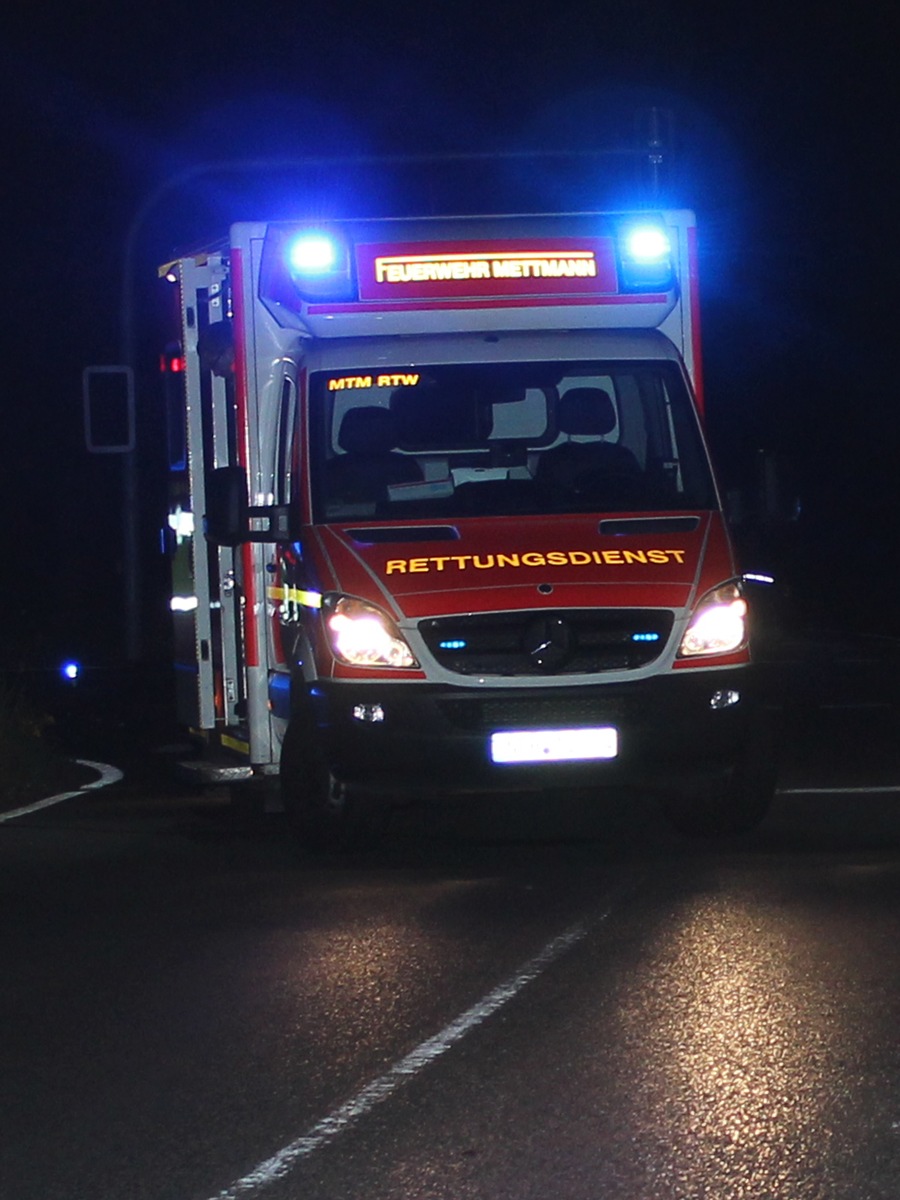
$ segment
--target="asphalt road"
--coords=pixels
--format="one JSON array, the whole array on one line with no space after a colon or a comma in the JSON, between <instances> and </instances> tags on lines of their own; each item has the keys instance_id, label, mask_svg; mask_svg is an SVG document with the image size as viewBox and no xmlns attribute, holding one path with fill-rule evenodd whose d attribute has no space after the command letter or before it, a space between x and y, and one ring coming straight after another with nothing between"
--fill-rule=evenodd
<instances>
[{"instance_id":1,"label":"asphalt road","mask_svg":"<svg viewBox=\"0 0 900 1200\"><path fill-rule=\"evenodd\" d=\"M895 1200L900 1193L900 766L894 644L827 642L786 647L788 691L781 791L771 816L754 836L725 844L691 843L672 834L643 796L597 804L560 793L427 820L419 813L400 821L377 855L343 863L304 859L286 836L281 816L234 808L223 792L190 793L168 783L158 764L128 765L123 782L0 825L0 1195L5 1200L301 1200L503 1200L730 1200L740 1198Z\"/></svg>"}]
</instances>

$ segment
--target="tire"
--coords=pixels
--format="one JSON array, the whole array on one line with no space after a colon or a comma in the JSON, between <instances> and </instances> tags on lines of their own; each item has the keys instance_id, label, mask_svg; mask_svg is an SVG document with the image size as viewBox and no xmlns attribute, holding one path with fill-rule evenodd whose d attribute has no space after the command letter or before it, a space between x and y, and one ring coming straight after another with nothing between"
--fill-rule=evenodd
<instances>
[{"instance_id":1,"label":"tire","mask_svg":"<svg viewBox=\"0 0 900 1200\"><path fill-rule=\"evenodd\" d=\"M670 823L677 831L689 837L720 838L739 836L751 832L765 819L773 801L777 780L777 755L771 732L759 734L745 750L738 761L696 787L667 794L662 799L663 812Z\"/></svg>"},{"instance_id":2,"label":"tire","mask_svg":"<svg viewBox=\"0 0 900 1200\"><path fill-rule=\"evenodd\" d=\"M282 746L280 777L282 801L290 823L304 848L316 853L349 853L373 848L381 838L387 821L388 808L335 777L322 751L321 740L311 726L296 714L290 724Z\"/></svg>"},{"instance_id":3,"label":"tire","mask_svg":"<svg viewBox=\"0 0 900 1200\"><path fill-rule=\"evenodd\" d=\"M663 810L670 824L679 832L689 837L706 838L722 838L742 835L750 832L760 824L768 813L772 801L773 789L754 785L732 772L720 782L718 787L711 785L708 792L704 791L691 794L677 794L666 796L662 803Z\"/></svg>"}]
</instances>

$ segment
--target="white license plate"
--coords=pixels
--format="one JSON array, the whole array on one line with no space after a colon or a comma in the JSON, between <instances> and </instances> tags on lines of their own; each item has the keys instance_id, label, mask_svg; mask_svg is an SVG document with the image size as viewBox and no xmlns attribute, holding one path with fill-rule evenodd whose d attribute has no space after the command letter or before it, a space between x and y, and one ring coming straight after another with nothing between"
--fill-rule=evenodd
<instances>
[{"instance_id":1,"label":"white license plate","mask_svg":"<svg viewBox=\"0 0 900 1200\"><path fill-rule=\"evenodd\" d=\"M615 727L598 727L542 730L500 731L492 733L490 743L492 761L496 763L521 763L602 760L614 759L618 753L618 733Z\"/></svg>"}]
</instances>

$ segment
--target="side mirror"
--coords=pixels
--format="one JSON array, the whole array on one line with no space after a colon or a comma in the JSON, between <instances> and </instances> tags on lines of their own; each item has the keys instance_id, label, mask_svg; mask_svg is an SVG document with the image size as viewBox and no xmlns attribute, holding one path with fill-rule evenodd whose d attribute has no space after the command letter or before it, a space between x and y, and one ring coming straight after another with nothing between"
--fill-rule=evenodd
<instances>
[{"instance_id":1,"label":"side mirror","mask_svg":"<svg viewBox=\"0 0 900 1200\"><path fill-rule=\"evenodd\" d=\"M235 465L214 469L208 477L206 487L207 509L204 518L204 530L207 540L215 544L234 547L245 542L275 542L289 540L291 535L288 506L251 506L248 502L246 477L243 468Z\"/></svg>"},{"instance_id":2,"label":"side mirror","mask_svg":"<svg viewBox=\"0 0 900 1200\"><path fill-rule=\"evenodd\" d=\"M207 478L206 488L207 510L204 516L204 532L208 540L219 545L236 546L245 541L249 532L249 508L245 473L238 465L214 469Z\"/></svg>"}]
</instances>

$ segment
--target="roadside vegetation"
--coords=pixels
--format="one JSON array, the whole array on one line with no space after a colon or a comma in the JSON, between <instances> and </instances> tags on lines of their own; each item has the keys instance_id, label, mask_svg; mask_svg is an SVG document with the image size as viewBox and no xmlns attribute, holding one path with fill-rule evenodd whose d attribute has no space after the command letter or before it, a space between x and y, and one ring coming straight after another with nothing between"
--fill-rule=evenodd
<instances>
[{"instance_id":1,"label":"roadside vegetation","mask_svg":"<svg viewBox=\"0 0 900 1200\"><path fill-rule=\"evenodd\" d=\"M26 803L49 793L60 775L64 760L52 741L53 718L29 698L21 685L0 675L0 807L7 808Z\"/></svg>"}]
</instances>

